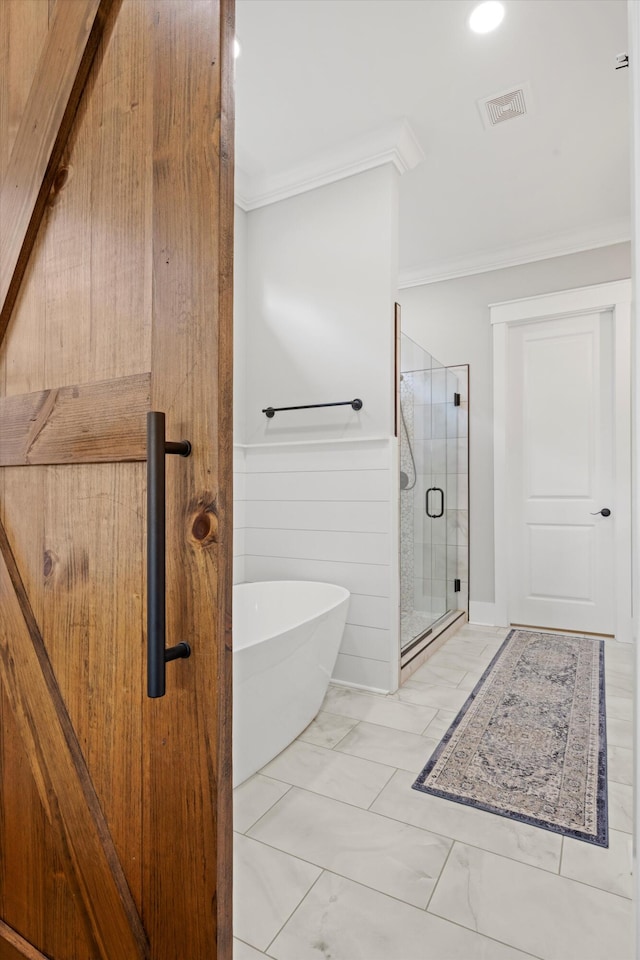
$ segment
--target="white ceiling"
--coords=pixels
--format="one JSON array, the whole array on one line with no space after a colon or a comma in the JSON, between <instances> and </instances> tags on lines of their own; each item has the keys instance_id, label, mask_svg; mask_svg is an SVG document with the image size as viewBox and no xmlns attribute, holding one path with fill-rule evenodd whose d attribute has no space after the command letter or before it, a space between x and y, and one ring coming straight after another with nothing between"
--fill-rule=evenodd
<instances>
[{"instance_id":1,"label":"white ceiling","mask_svg":"<svg viewBox=\"0 0 640 960\"><path fill-rule=\"evenodd\" d=\"M450 275L628 239L630 218L628 100L629 70L615 70L616 55L627 50L626 0L504 0L506 18L494 34L473 35L465 23L475 0L237 0L237 34L243 51L236 64L236 149L238 166L248 178L273 177L392 122L407 118L424 152L426 159L400 180L400 270L405 281ZM487 130L482 123L476 101L525 83L531 84L532 112Z\"/></svg>"}]
</instances>

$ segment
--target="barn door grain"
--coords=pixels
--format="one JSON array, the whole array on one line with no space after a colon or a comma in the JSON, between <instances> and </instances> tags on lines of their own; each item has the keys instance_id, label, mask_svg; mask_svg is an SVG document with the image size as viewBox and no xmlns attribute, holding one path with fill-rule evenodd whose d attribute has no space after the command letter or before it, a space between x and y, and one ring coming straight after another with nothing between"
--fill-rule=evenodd
<instances>
[{"instance_id":1,"label":"barn door grain","mask_svg":"<svg viewBox=\"0 0 640 960\"><path fill-rule=\"evenodd\" d=\"M0 4L0 383L0 960L231 960L231 723L230 682L231 512L232 70L233 0L3 0ZM193 451L188 459L167 457L167 643L189 640L193 656L167 665L167 696L149 700L146 690L146 413L164 411L169 439L190 439Z\"/></svg>"}]
</instances>

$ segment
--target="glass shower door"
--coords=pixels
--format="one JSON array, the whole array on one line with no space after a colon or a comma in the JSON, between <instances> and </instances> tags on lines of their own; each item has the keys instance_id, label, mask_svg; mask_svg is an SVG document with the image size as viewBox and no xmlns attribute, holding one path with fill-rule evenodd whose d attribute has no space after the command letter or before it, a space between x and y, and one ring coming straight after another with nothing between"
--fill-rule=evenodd
<instances>
[{"instance_id":1,"label":"glass shower door","mask_svg":"<svg viewBox=\"0 0 640 960\"><path fill-rule=\"evenodd\" d=\"M400 415L400 528L401 650L404 655L414 648L459 606L458 538L460 489L459 438L460 385L457 373L445 367L403 334L401 340Z\"/></svg>"},{"instance_id":2,"label":"glass shower door","mask_svg":"<svg viewBox=\"0 0 640 960\"><path fill-rule=\"evenodd\" d=\"M428 585L429 605L432 623L436 622L447 613L446 577L447 565L447 525L446 510L447 490L446 449L447 427L446 369L435 358L432 363L431 422L430 454L431 460L431 482L425 493L424 523L430 530L431 547L430 556L431 564Z\"/></svg>"},{"instance_id":3,"label":"glass shower door","mask_svg":"<svg viewBox=\"0 0 640 960\"><path fill-rule=\"evenodd\" d=\"M443 532L445 525L442 498L434 489L434 469L432 443L434 427L434 390L438 385L437 369L441 367L430 355L403 334L401 339L400 418L400 516L401 649L406 652L418 640L429 633L432 625L441 614L434 606L433 590L434 572L434 550L439 540L443 546L447 540ZM429 515L441 511L440 525Z\"/></svg>"}]
</instances>

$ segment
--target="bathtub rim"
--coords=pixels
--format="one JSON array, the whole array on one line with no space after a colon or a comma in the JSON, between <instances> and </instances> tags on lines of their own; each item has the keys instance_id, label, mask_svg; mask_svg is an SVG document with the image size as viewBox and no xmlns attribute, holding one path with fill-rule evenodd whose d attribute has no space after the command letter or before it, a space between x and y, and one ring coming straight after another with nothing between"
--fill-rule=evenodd
<instances>
[{"instance_id":1,"label":"bathtub rim","mask_svg":"<svg viewBox=\"0 0 640 960\"><path fill-rule=\"evenodd\" d=\"M235 603L235 596L236 588L257 585L296 585L301 584L332 588L341 592L341 596L333 602L319 609L315 609L312 614L301 619L292 620L284 628L274 632L266 633L254 640L237 647L232 643L232 649L234 653L239 653L244 650L250 649L262 643L276 638L318 618L330 612L349 600L352 592L347 588L337 584L326 581L302 580L288 580L266 580L244 581L233 585L232 610L232 625L233 623L233 610Z\"/></svg>"}]
</instances>

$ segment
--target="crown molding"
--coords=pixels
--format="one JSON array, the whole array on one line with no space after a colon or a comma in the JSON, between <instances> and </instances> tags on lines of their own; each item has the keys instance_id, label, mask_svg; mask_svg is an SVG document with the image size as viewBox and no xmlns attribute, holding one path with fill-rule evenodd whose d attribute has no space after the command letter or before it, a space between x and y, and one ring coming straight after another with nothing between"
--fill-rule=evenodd
<instances>
[{"instance_id":1,"label":"crown molding","mask_svg":"<svg viewBox=\"0 0 640 960\"><path fill-rule=\"evenodd\" d=\"M427 267L400 271L399 288L402 289L469 276L543 260L582 252L629 241L631 237L631 226L628 218L620 218L593 228L552 235L521 244L451 259L433 262Z\"/></svg>"},{"instance_id":2,"label":"crown molding","mask_svg":"<svg viewBox=\"0 0 640 960\"><path fill-rule=\"evenodd\" d=\"M421 146L407 119L402 119L364 135L350 140L333 149L322 151L311 160L274 175L249 177L243 170L236 168L236 188L235 201L243 210L248 211L268 205L389 163L401 174L416 167L425 157Z\"/></svg>"}]
</instances>

